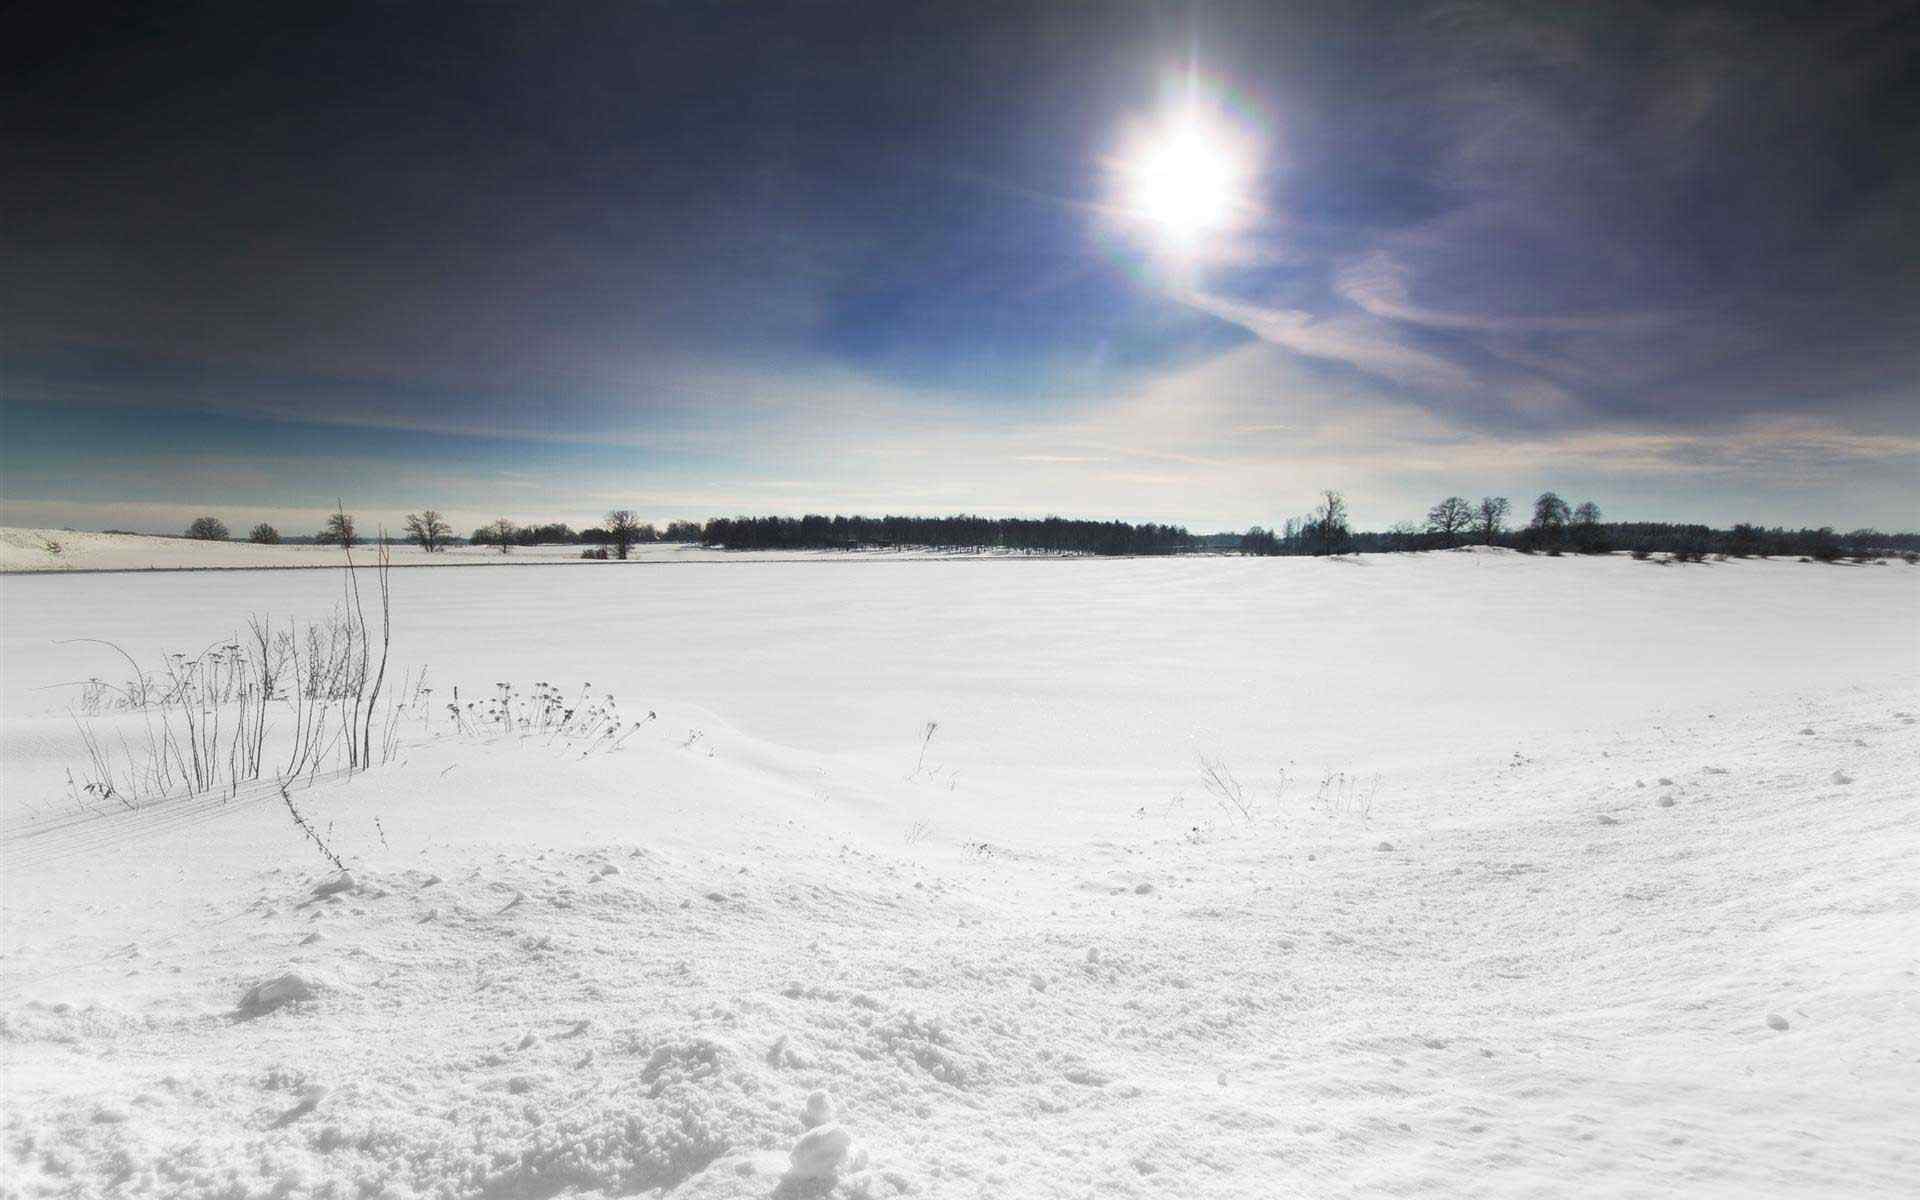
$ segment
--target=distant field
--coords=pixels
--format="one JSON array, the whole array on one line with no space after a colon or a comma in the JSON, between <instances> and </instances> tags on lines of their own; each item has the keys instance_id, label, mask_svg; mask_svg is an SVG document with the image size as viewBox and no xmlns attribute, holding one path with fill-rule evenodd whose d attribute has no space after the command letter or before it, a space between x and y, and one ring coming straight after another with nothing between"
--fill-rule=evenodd
<instances>
[{"instance_id":1,"label":"distant field","mask_svg":"<svg viewBox=\"0 0 1920 1200\"><path fill-rule=\"evenodd\" d=\"M243 541L198 541L193 539L0 527L0 572L46 572L96 570L193 570L259 568L313 568L341 566L345 558L339 547L314 545L259 545ZM428 555L409 543L392 547L396 566L433 566L565 561L591 565L579 557L582 546L517 547L505 556L493 547L459 545ZM655 560L703 553L698 546L652 544L636 548L634 557ZM374 548L365 544L355 550L364 559Z\"/></svg>"},{"instance_id":2,"label":"distant field","mask_svg":"<svg viewBox=\"0 0 1920 1200\"><path fill-rule=\"evenodd\" d=\"M181 538L0 527L0 572L151 571L336 568L346 563L340 547L316 545L258 545L243 541L203 541ZM393 564L398 567L507 566L538 564L602 567L608 564L580 557L587 545L546 545L515 547L507 554L489 546L455 545L429 555L410 543L392 546ZM738 561L742 556L691 544L652 543L634 546L628 562ZM917 558L994 556L994 552L903 550L858 552L858 557ZM786 560L849 556L844 552L796 550L759 553L763 557ZM363 544L354 551L363 565L371 561L375 547Z\"/></svg>"}]
</instances>

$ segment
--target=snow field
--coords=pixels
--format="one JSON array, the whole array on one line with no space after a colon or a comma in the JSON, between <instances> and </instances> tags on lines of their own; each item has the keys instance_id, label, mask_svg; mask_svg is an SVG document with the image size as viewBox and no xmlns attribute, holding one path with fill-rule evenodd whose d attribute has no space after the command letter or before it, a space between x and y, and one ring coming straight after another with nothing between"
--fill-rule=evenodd
<instances>
[{"instance_id":1,"label":"snow field","mask_svg":"<svg viewBox=\"0 0 1920 1200\"><path fill-rule=\"evenodd\" d=\"M1625 561L1568 581L1525 561L1458 555L1384 566L1369 590L1346 591L1333 564L1289 576L1184 578L1168 564L1003 564L959 591L929 563L858 590L833 568L803 567L741 595L686 584L554 601L574 618L541 637L548 655L598 657L594 680L660 716L617 754L583 759L526 738L421 737L391 766L289 793L350 870L322 861L271 790L86 818L20 800L18 778L48 781L62 743L38 686L64 669L20 627L14 582L5 584L6 915L0 985L8 1101L0 1189L19 1196L1241 1196L1373 1192L1420 1195L1903 1195L1920 1163L1920 1045L1916 670L1897 639L1915 596L1891 571L1672 575ZM438 594L426 648L481 679L569 679L525 670L507 629L536 610L494 582L466 608ZM1650 600L1679 628L1665 644L1525 632L1523 613L1566 613L1583 589L1596 622L1620 621ZM76 592L35 612L40 643L63 622L103 624L129 597ZM161 647L194 623L166 600L172 580L142 580L143 637ZM1202 756L1222 765L1246 805L1227 804L1202 780ZM643 639L618 619L625 602L677 636ZM1814 615L1839 604L1846 632L1818 632ZM253 582L255 602L317 598ZM1147 635L1180 618L1183 648ZM1345 641L1301 636L1308 614ZM1489 611L1518 647L1481 632ZM1420 634L1388 627L1425 612Z\"/></svg>"},{"instance_id":2,"label":"snow field","mask_svg":"<svg viewBox=\"0 0 1920 1200\"><path fill-rule=\"evenodd\" d=\"M244 540L210 541L132 534L107 534L81 531L0 527L0 572L57 573L96 571L190 571L340 567L344 555L338 547L306 544L257 545ZM429 555L410 543L391 547L395 567L570 565L586 568L605 567L604 563L580 559L585 545L516 546L504 556L493 546L455 544ZM629 563L717 562L740 558L694 544L646 543L631 548ZM863 551L862 558L918 559L977 555L929 550ZM810 561L845 556L810 550L755 555L763 559ZM354 552L363 563L370 561L375 547L364 544Z\"/></svg>"}]
</instances>

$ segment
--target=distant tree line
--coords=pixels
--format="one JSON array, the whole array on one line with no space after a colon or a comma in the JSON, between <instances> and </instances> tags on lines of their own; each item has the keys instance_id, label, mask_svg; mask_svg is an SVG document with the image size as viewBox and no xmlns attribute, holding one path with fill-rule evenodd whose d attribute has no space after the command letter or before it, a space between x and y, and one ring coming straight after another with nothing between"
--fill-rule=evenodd
<instances>
[{"instance_id":1,"label":"distant tree line","mask_svg":"<svg viewBox=\"0 0 1920 1200\"><path fill-rule=\"evenodd\" d=\"M1448 496L1429 510L1425 523L1404 522L1381 532L1356 532L1347 527L1343 500L1338 492L1326 492L1312 513L1287 520L1278 531L1255 526L1239 538L1240 552L1257 555L1309 555L1427 551L1476 544L1547 554L1598 554L1624 550L1642 559L1660 553L1694 561L1713 554L1731 557L1788 556L1830 561L1920 552L1920 533L1888 533L1868 527L1841 534L1830 527L1791 529L1741 524L1718 530L1705 525L1650 522L1605 522L1600 506L1589 500L1574 507L1552 490L1535 499L1527 525L1509 530L1510 501L1503 497L1484 497L1476 503L1459 496Z\"/></svg>"},{"instance_id":2,"label":"distant tree line","mask_svg":"<svg viewBox=\"0 0 1920 1200\"><path fill-rule=\"evenodd\" d=\"M996 518L966 515L939 517L893 516L872 517L812 514L800 517L752 517L718 518L707 521L699 538L703 545L734 550L795 549L844 549L926 547L1104 555L1158 555L1191 551L1197 541L1183 526L1046 518Z\"/></svg>"},{"instance_id":3,"label":"distant tree line","mask_svg":"<svg viewBox=\"0 0 1920 1200\"><path fill-rule=\"evenodd\" d=\"M583 544L619 548L648 543L698 543L701 536L701 525L690 521L672 521L663 530L650 523L640 522L631 510L616 510L608 514L604 525L575 531L565 522L522 526L503 517L473 531L468 540L469 544L510 548L518 546Z\"/></svg>"},{"instance_id":4,"label":"distant tree line","mask_svg":"<svg viewBox=\"0 0 1920 1200\"><path fill-rule=\"evenodd\" d=\"M471 532L467 543L501 550L540 545L586 545L582 557L626 559L635 545L664 542L743 550L790 549L943 548L1102 555L1159 555L1209 551L1265 556L1413 552L1476 544L1550 555L1628 552L1640 559L1659 553L1686 561L1715 556L1790 556L1828 562L1920 553L1920 533L1889 533L1868 527L1841 533L1831 527L1791 529L1738 523L1729 529L1664 522L1606 522L1594 501L1573 505L1551 490L1534 499L1526 525L1509 529L1510 501L1504 497L1446 497L1429 509L1424 522L1401 522L1382 532L1351 529L1344 495L1327 489L1309 513L1285 520L1277 530L1256 526L1240 534L1193 535L1180 526L1060 518L1029 518L812 515L716 518L703 523L675 520L661 529L625 509L610 511L600 526L577 531L564 523L522 525L504 516ZM363 540L343 506L311 538L284 537L270 524L255 525L247 539L255 543L305 542L353 547ZM405 538L431 554L460 541L439 511L426 509L405 517ZM184 536L197 540L229 541L229 528L210 514L193 520Z\"/></svg>"}]
</instances>

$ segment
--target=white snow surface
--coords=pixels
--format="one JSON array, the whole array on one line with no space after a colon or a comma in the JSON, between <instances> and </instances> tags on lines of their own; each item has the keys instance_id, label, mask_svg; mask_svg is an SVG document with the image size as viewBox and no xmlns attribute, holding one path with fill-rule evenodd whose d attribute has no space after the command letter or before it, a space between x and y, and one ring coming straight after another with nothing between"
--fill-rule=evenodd
<instances>
[{"instance_id":1,"label":"white snow surface","mask_svg":"<svg viewBox=\"0 0 1920 1200\"><path fill-rule=\"evenodd\" d=\"M249 611L318 616L339 598L338 572L11 576L0 580L0 831L5 911L0 940L1 1195L25 1197L649 1197L1912 1196L1920 1163L1920 569L1744 561L1687 566L1478 552L1324 560L716 561L648 571L395 572L397 664L430 667L439 690L590 684L658 717L614 753L415 725L394 762L288 793L348 869L321 858L272 786L87 813L65 790L79 747L63 684L115 669L102 637L143 659L228 638Z\"/></svg>"},{"instance_id":2,"label":"white snow surface","mask_svg":"<svg viewBox=\"0 0 1920 1200\"><path fill-rule=\"evenodd\" d=\"M0 527L0 572L23 573L95 571L197 571L254 569L339 568L344 564L343 550L336 546L301 544L258 545L242 540L213 541L149 535ZM391 546L394 567L570 565L586 569L622 569L621 562L581 559L585 545L514 546L504 555L495 546L451 545L429 554L410 543ZM625 566L696 561L781 560L938 558L991 556L994 552L909 549L863 551L856 553L814 551L756 552L741 555L690 544L650 543L633 546ZM370 562L376 548L364 542L354 551L363 565Z\"/></svg>"}]
</instances>

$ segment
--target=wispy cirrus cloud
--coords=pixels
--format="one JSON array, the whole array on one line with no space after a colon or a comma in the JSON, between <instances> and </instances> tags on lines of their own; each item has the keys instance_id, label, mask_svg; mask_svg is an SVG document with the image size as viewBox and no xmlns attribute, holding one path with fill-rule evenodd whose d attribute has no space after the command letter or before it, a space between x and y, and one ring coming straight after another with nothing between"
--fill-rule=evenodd
<instances>
[{"instance_id":1,"label":"wispy cirrus cloud","mask_svg":"<svg viewBox=\"0 0 1920 1200\"><path fill-rule=\"evenodd\" d=\"M1452 311L1414 304L1411 298L1412 269L1388 252L1377 250L1339 267L1334 275L1336 293L1376 317L1430 328L1497 333L1553 332L1558 333L1633 332L1668 326L1683 318L1672 311L1576 315L1486 314Z\"/></svg>"},{"instance_id":2,"label":"wispy cirrus cloud","mask_svg":"<svg viewBox=\"0 0 1920 1200\"><path fill-rule=\"evenodd\" d=\"M1317 314L1303 309L1266 307L1195 290L1184 290L1176 293L1184 303L1241 327L1268 342L1308 357L1342 363L1364 372L1411 386L1453 395L1473 387L1474 375L1444 358L1412 347L1384 325L1366 316Z\"/></svg>"}]
</instances>

